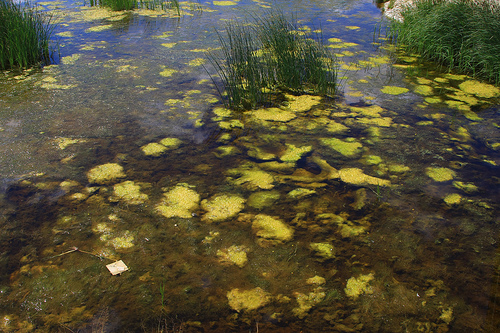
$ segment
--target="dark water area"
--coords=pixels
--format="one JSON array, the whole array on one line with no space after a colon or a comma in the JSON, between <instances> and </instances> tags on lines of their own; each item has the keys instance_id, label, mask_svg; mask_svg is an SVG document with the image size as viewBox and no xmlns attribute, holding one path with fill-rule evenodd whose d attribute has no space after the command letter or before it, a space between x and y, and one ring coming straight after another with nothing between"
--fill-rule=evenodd
<instances>
[{"instance_id":1,"label":"dark water area","mask_svg":"<svg viewBox=\"0 0 500 333\"><path fill-rule=\"evenodd\" d=\"M491 332L500 331L499 182L500 146L498 88L466 76L444 71L395 49L379 32L383 20L380 9L370 1L245 1L181 3L182 16L157 11L109 12L77 2L53 1L39 3L59 21L55 36L61 44L57 64L21 73L2 73L0 83L0 331L15 332ZM237 112L224 109L209 73L214 74L205 52L218 46L217 34L229 19L243 20L252 13L262 13L276 7L295 17L304 32L320 29L326 44L338 57L342 88L335 100L308 95L286 95L287 102L279 108ZM129 270L113 276L106 265L122 260Z\"/></svg>"}]
</instances>

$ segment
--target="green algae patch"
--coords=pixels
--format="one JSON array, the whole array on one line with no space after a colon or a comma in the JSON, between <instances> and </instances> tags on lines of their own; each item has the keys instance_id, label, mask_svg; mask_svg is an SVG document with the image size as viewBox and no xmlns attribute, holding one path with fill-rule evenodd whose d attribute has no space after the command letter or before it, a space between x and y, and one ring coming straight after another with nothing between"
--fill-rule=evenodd
<instances>
[{"instance_id":1,"label":"green algae patch","mask_svg":"<svg viewBox=\"0 0 500 333\"><path fill-rule=\"evenodd\" d=\"M126 182L119 183L114 185L114 191L113 196L110 197L110 201L124 201L125 203L134 205L141 204L148 200L148 195L140 192L141 187L132 181L124 181Z\"/></svg>"},{"instance_id":2,"label":"green algae patch","mask_svg":"<svg viewBox=\"0 0 500 333\"><path fill-rule=\"evenodd\" d=\"M330 45L327 45L327 47L337 49L349 48L351 47L358 46L359 44L351 42L341 42L339 43L334 44Z\"/></svg>"},{"instance_id":3,"label":"green algae patch","mask_svg":"<svg viewBox=\"0 0 500 333\"><path fill-rule=\"evenodd\" d=\"M109 242L114 248L118 250L121 249L125 249L130 248L134 246L134 238L130 231L126 230L122 236L113 238Z\"/></svg>"},{"instance_id":4,"label":"green algae patch","mask_svg":"<svg viewBox=\"0 0 500 333\"><path fill-rule=\"evenodd\" d=\"M182 142L183 141L177 138L165 138L159 141L159 143L169 149L175 149L179 147L181 144Z\"/></svg>"},{"instance_id":5,"label":"green algae patch","mask_svg":"<svg viewBox=\"0 0 500 333\"><path fill-rule=\"evenodd\" d=\"M351 277L347 282L346 287L344 290L347 296L356 299L362 294L372 294L373 290L371 286L369 286L369 282L374 279L374 275L375 274L371 273L366 275L360 275L357 277Z\"/></svg>"},{"instance_id":6,"label":"green algae patch","mask_svg":"<svg viewBox=\"0 0 500 333\"><path fill-rule=\"evenodd\" d=\"M168 149L163 145L159 143L150 143L141 147L141 149L145 155L150 156L156 157L160 156L165 153Z\"/></svg>"},{"instance_id":7,"label":"green algae patch","mask_svg":"<svg viewBox=\"0 0 500 333\"><path fill-rule=\"evenodd\" d=\"M166 193L164 193L164 197L160 203L156 207L157 212L167 218L177 217L184 218L191 218L196 210L198 209L200 200L200 195L195 191L188 187L184 185L176 185L173 189Z\"/></svg>"},{"instance_id":8,"label":"green algae patch","mask_svg":"<svg viewBox=\"0 0 500 333\"><path fill-rule=\"evenodd\" d=\"M344 156L349 157L354 157L362 152L362 144L358 142L354 142L346 141L336 138L321 138L320 143L336 151Z\"/></svg>"},{"instance_id":9,"label":"green algae patch","mask_svg":"<svg viewBox=\"0 0 500 333\"><path fill-rule=\"evenodd\" d=\"M57 138L55 141L58 146L61 150L64 150L67 146L78 143L84 143L88 141L85 139L80 139L62 138Z\"/></svg>"},{"instance_id":10,"label":"green algae patch","mask_svg":"<svg viewBox=\"0 0 500 333\"><path fill-rule=\"evenodd\" d=\"M390 172L395 173L403 173L409 171L410 171L410 169L409 167L402 164L389 164L387 167Z\"/></svg>"},{"instance_id":11,"label":"green algae patch","mask_svg":"<svg viewBox=\"0 0 500 333\"><path fill-rule=\"evenodd\" d=\"M246 200L238 195L233 195L223 194L221 195L216 195L209 199L206 199L201 202L201 207L207 212L202 216L202 220L209 222L217 222L225 220L233 217L237 215L240 211L244 209Z\"/></svg>"},{"instance_id":12,"label":"green algae patch","mask_svg":"<svg viewBox=\"0 0 500 333\"><path fill-rule=\"evenodd\" d=\"M265 109L259 109L251 112L251 116L259 120L278 122L287 122L297 117L296 113L290 111L284 110L277 108L269 108Z\"/></svg>"},{"instance_id":13,"label":"green algae patch","mask_svg":"<svg viewBox=\"0 0 500 333\"><path fill-rule=\"evenodd\" d=\"M245 165L238 168L228 170L229 181L237 185L242 186L249 190L268 189L272 189L274 186L274 176L256 167Z\"/></svg>"},{"instance_id":14,"label":"green algae patch","mask_svg":"<svg viewBox=\"0 0 500 333\"><path fill-rule=\"evenodd\" d=\"M368 165L377 165L381 163L382 162L382 158L380 156L374 155L369 155L364 158L364 163Z\"/></svg>"},{"instance_id":15,"label":"green algae patch","mask_svg":"<svg viewBox=\"0 0 500 333\"><path fill-rule=\"evenodd\" d=\"M238 288L233 289L226 294L230 308L238 312L255 310L268 304L271 300L270 294L265 291L259 287L253 289L247 290L241 290Z\"/></svg>"},{"instance_id":16,"label":"green algae patch","mask_svg":"<svg viewBox=\"0 0 500 333\"><path fill-rule=\"evenodd\" d=\"M474 80L470 80L464 82L459 85L459 88L466 93L475 95L481 98L491 98L496 97L500 95L500 89L490 84L484 83Z\"/></svg>"},{"instance_id":17,"label":"green algae patch","mask_svg":"<svg viewBox=\"0 0 500 333\"><path fill-rule=\"evenodd\" d=\"M170 77L174 75L174 74L178 72L177 70L173 69L166 68L162 70L159 74L164 77Z\"/></svg>"},{"instance_id":18,"label":"green algae patch","mask_svg":"<svg viewBox=\"0 0 500 333\"><path fill-rule=\"evenodd\" d=\"M220 262L233 264L241 268L247 264L248 260L247 255L248 249L244 246L231 245L229 248L216 251Z\"/></svg>"},{"instance_id":19,"label":"green algae patch","mask_svg":"<svg viewBox=\"0 0 500 333\"><path fill-rule=\"evenodd\" d=\"M315 254L316 255L324 259L331 259L335 258L335 250L334 246L328 243L310 243L309 246L314 252Z\"/></svg>"},{"instance_id":20,"label":"green algae patch","mask_svg":"<svg viewBox=\"0 0 500 333\"><path fill-rule=\"evenodd\" d=\"M381 117L380 113L384 111L385 110L381 107L377 105L370 105L372 106L362 107L349 106L349 109L354 112L354 116L362 115L361 116L376 118Z\"/></svg>"},{"instance_id":21,"label":"green algae patch","mask_svg":"<svg viewBox=\"0 0 500 333\"><path fill-rule=\"evenodd\" d=\"M461 91L455 91L455 93L453 94L448 94L446 95L447 97L461 101L469 105L473 106L479 104L480 101L476 98L465 93Z\"/></svg>"},{"instance_id":22,"label":"green algae patch","mask_svg":"<svg viewBox=\"0 0 500 333\"><path fill-rule=\"evenodd\" d=\"M451 180L455 177L456 173L452 170L448 168L442 167L430 167L426 168L426 174L435 181L440 182L445 182Z\"/></svg>"},{"instance_id":23,"label":"green algae patch","mask_svg":"<svg viewBox=\"0 0 500 333\"><path fill-rule=\"evenodd\" d=\"M182 142L180 139L176 138L165 138L156 143L150 143L145 145L141 147L141 149L145 155L150 156L157 157L162 155L167 151L169 150L178 148Z\"/></svg>"},{"instance_id":24,"label":"green algae patch","mask_svg":"<svg viewBox=\"0 0 500 333\"><path fill-rule=\"evenodd\" d=\"M314 291L307 294L302 293L298 292L294 293L298 306L298 307L292 309L293 314L301 319L305 317L311 308L320 303L325 299L326 295L322 287L317 287Z\"/></svg>"},{"instance_id":25,"label":"green algae patch","mask_svg":"<svg viewBox=\"0 0 500 333\"><path fill-rule=\"evenodd\" d=\"M85 30L86 33L94 32L98 32L110 29L114 26L111 24L106 24L108 25L104 25L96 26L92 27Z\"/></svg>"},{"instance_id":26,"label":"green algae patch","mask_svg":"<svg viewBox=\"0 0 500 333\"><path fill-rule=\"evenodd\" d=\"M273 205L280 197L281 196L279 191L271 190L273 191L261 191L252 193L248 198L247 204L251 207L261 210L262 209Z\"/></svg>"},{"instance_id":27,"label":"green algae patch","mask_svg":"<svg viewBox=\"0 0 500 333\"><path fill-rule=\"evenodd\" d=\"M361 118L356 120L358 123L366 125L373 125L383 127L389 127L391 126L393 122L392 118L388 117L382 117L378 118Z\"/></svg>"},{"instance_id":28,"label":"green algae patch","mask_svg":"<svg viewBox=\"0 0 500 333\"><path fill-rule=\"evenodd\" d=\"M247 152L247 155L254 158L258 160L265 161L273 160L276 158L276 154L270 153L264 150L260 147L257 147L251 146Z\"/></svg>"},{"instance_id":29,"label":"green algae patch","mask_svg":"<svg viewBox=\"0 0 500 333\"><path fill-rule=\"evenodd\" d=\"M76 61L78 61L82 55L83 54L75 53L77 54L73 54L70 56L66 56L61 58L61 63L65 65L72 65L76 63Z\"/></svg>"},{"instance_id":30,"label":"green algae patch","mask_svg":"<svg viewBox=\"0 0 500 333\"><path fill-rule=\"evenodd\" d=\"M424 101L430 104L434 104L442 102L442 99L439 97L427 97L423 100L426 100Z\"/></svg>"},{"instance_id":31,"label":"green algae patch","mask_svg":"<svg viewBox=\"0 0 500 333\"><path fill-rule=\"evenodd\" d=\"M238 4L238 2L232 1L213 1L213 5L220 6L233 6Z\"/></svg>"},{"instance_id":32,"label":"green algae patch","mask_svg":"<svg viewBox=\"0 0 500 333\"><path fill-rule=\"evenodd\" d=\"M357 168L345 168L338 171L341 180L346 183L358 185L368 185L389 186L391 181L378 178L374 177L364 174L362 170Z\"/></svg>"},{"instance_id":33,"label":"green algae patch","mask_svg":"<svg viewBox=\"0 0 500 333\"><path fill-rule=\"evenodd\" d=\"M452 183L454 187L463 191L470 194L478 191L478 187L472 183L466 183L459 181L455 181Z\"/></svg>"},{"instance_id":34,"label":"green algae patch","mask_svg":"<svg viewBox=\"0 0 500 333\"><path fill-rule=\"evenodd\" d=\"M305 95L296 96L290 95L286 95L286 96L288 100L288 104L287 109L289 109L294 112L298 112L300 113L305 112L309 110L313 107L320 104L321 100L321 96Z\"/></svg>"},{"instance_id":35,"label":"green algae patch","mask_svg":"<svg viewBox=\"0 0 500 333\"><path fill-rule=\"evenodd\" d=\"M100 165L93 168L87 172L87 175L89 183L94 184L106 185L114 182L117 180L126 176L122 166L116 163L108 163L106 164Z\"/></svg>"},{"instance_id":36,"label":"green algae patch","mask_svg":"<svg viewBox=\"0 0 500 333\"><path fill-rule=\"evenodd\" d=\"M433 95L433 89L431 86L425 85L418 85L414 90L414 92L420 95L426 96L430 96Z\"/></svg>"},{"instance_id":37,"label":"green algae patch","mask_svg":"<svg viewBox=\"0 0 500 333\"><path fill-rule=\"evenodd\" d=\"M320 276L316 275L315 276L306 280L306 284L313 285L324 285L326 283L326 279Z\"/></svg>"},{"instance_id":38,"label":"green algae patch","mask_svg":"<svg viewBox=\"0 0 500 333\"><path fill-rule=\"evenodd\" d=\"M290 163L294 163L301 159L303 155L311 151L312 150L312 146L308 146L296 147L295 145L291 144L286 144L287 148L283 155L279 159L283 162Z\"/></svg>"},{"instance_id":39,"label":"green algae patch","mask_svg":"<svg viewBox=\"0 0 500 333\"><path fill-rule=\"evenodd\" d=\"M311 189L301 188L297 188L287 193L287 195L289 198L296 199L300 199L316 194L316 191Z\"/></svg>"},{"instance_id":40,"label":"green algae patch","mask_svg":"<svg viewBox=\"0 0 500 333\"><path fill-rule=\"evenodd\" d=\"M294 230L279 219L263 214L259 214L254 217L252 224L252 228L255 233L259 237L269 240L280 242L285 242L290 240L293 238Z\"/></svg>"},{"instance_id":41,"label":"green algae patch","mask_svg":"<svg viewBox=\"0 0 500 333\"><path fill-rule=\"evenodd\" d=\"M409 89L403 87L391 86L384 86L381 90L382 93L393 95L399 95L405 93L409 91Z\"/></svg>"},{"instance_id":42,"label":"green algae patch","mask_svg":"<svg viewBox=\"0 0 500 333\"><path fill-rule=\"evenodd\" d=\"M446 204L450 205L454 205L458 204L462 201L462 197L460 194L454 193L453 194L449 194L443 199Z\"/></svg>"}]
</instances>

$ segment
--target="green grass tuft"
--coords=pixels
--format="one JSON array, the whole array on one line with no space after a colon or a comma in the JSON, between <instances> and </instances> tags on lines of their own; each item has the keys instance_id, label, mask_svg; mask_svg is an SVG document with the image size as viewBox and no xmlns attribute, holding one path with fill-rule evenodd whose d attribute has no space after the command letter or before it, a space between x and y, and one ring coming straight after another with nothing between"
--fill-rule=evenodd
<instances>
[{"instance_id":1,"label":"green grass tuft","mask_svg":"<svg viewBox=\"0 0 500 333\"><path fill-rule=\"evenodd\" d=\"M52 49L50 45L50 38L53 32L54 27L51 16L40 12L28 2L21 4L16 4L9 0L0 0L0 70L20 68L26 68L38 65L50 64L52 57Z\"/></svg>"},{"instance_id":2,"label":"green grass tuft","mask_svg":"<svg viewBox=\"0 0 500 333\"><path fill-rule=\"evenodd\" d=\"M434 61L440 65L472 75L478 78L499 84L500 80L500 5L493 2L475 2L468 0L455 0L451 1L433 0L419 0L414 8L406 9L402 14L403 22L389 21L389 37L394 38L399 46L410 52L420 54L426 59Z\"/></svg>"},{"instance_id":3,"label":"green grass tuft","mask_svg":"<svg viewBox=\"0 0 500 333\"><path fill-rule=\"evenodd\" d=\"M332 53L323 45L321 36L313 38L302 32L297 25L291 22L280 12L271 12L261 18L254 17L252 21L241 24L235 22L227 23L224 34L219 33L220 51L212 51L207 54L209 61L213 65L222 84L222 88L219 92L223 95L226 106L232 109L248 109L264 106L269 106L280 99L280 94L287 91L294 93L311 93L327 96L334 96L337 88L337 72L336 61Z\"/></svg>"}]
</instances>

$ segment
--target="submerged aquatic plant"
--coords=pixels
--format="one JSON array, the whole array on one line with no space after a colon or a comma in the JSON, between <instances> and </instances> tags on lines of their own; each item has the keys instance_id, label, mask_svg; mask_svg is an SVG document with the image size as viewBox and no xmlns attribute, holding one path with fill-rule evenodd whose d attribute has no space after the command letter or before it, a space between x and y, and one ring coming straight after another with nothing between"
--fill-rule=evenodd
<instances>
[{"instance_id":1,"label":"submerged aquatic plant","mask_svg":"<svg viewBox=\"0 0 500 333\"><path fill-rule=\"evenodd\" d=\"M420 54L426 59L434 61L441 65L464 72L495 83L500 83L500 5L494 1L480 1L458 0L449 1L433 0L420 0L413 6L407 7L402 13L403 21L392 20L389 24L389 36L396 40L398 45L407 51Z\"/></svg>"},{"instance_id":2,"label":"submerged aquatic plant","mask_svg":"<svg viewBox=\"0 0 500 333\"><path fill-rule=\"evenodd\" d=\"M334 96L337 86L337 68L334 56L322 43L321 36L313 39L301 32L298 26L289 20L280 12L271 12L261 18L254 17L252 22L239 23L231 22L226 25L225 36L218 34L221 50L208 52L208 57L222 83L222 89L218 88L221 95L226 94L225 102L226 106L232 109L249 109L270 104L279 97L280 93L287 91L298 93L308 92L326 96Z\"/></svg>"},{"instance_id":3,"label":"submerged aquatic plant","mask_svg":"<svg viewBox=\"0 0 500 333\"><path fill-rule=\"evenodd\" d=\"M20 3L15 3L9 0L0 0L0 69L26 68L38 65L50 64L52 58L53 50L50 45L50 38L55 27L52 23L52 16L48 14L40 12L37 7L33 6L28 2Z\"/></svg>"}]
</instances>

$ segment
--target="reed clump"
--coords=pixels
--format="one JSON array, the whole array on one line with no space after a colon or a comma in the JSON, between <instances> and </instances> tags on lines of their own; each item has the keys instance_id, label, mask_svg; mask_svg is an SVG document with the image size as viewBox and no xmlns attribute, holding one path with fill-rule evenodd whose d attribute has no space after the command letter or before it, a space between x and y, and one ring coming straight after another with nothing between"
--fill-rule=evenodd
<instances>
[{"instance_id":1,"label":"reed clump","mask_svg":"<svg viewBox=\"0 0 500 333\"><path fill-rule=\"evenodd\" d=\"M466 73L470 74L478 78L498 84L500 83L500 6L496 1L482 0L475 1L467 0L419 0L414 5L406 8L402 13L403 21L401 22L394 20L389 22L389 36L396 40L398 45L409 52L421 54L424 59L432 60L443 66Z\"/></svg>"},{"instance_id":2,"label":"reed clump","mask_svg":"<svg viewBox=\"0 0 500 333\"><path fill-rule=\"evenodd\" d=\"M40 12L37 7L32 6L29 2L21 3L15 3L10 0L0 0L0 70L6 70L20 68L27 68L39 65L49 64L52 59L53 50L50 44L50 38L54 30L55 26L52 22L52 16L48 14Z\"/></svg>"},{"instance_id":3,"label":"reed clump","mask_svg":"<svg viewBox=\"0 0 500 333\"><path fill-rule=\"evenodd\" d=\"M109 8L114 11L132 10L137 8L153 10L167 10L171 9L175 11L180 16L180 4L178 0L90 0L90 6L100 6Z\"/></svg>"},{"instance_id":4,"label":"reed clump","mask_svg":"<svg viewBox=\"0 0 500 333\"><path fill-rule=\"evenodd\" d=\"M220 50L208 52L207 57L215 69L219 82L214 81L225 103L228 108L244 110L264 106L269 106L280 100L280 96L283 92L302 93L310 93L332 97L336 94L337 82L337 69L335 57L323 44L321 36L312 37L301 31L294 21L290 21L280 12L272 12L261 18L255 17L249 22L240 23L236 22L231 22L226 25L224 33L218 33Z\"/></svg>"}]
</instances>

